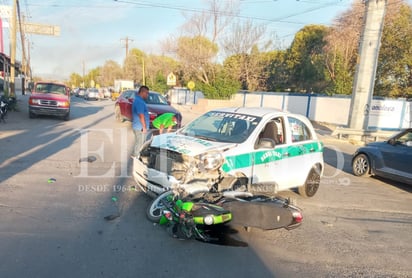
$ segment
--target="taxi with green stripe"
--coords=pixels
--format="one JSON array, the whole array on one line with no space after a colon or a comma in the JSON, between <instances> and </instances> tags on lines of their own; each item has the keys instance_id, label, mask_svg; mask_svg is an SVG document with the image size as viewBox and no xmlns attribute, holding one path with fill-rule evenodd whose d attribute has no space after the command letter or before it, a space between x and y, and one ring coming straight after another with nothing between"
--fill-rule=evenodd
<instances>
[{"instance_id":1,"label":"taxi with green stripe","mask_svg":"<svg viewBox=\"0 0 412 278\"><path fill-rule=\"evenodd\" d=\"M139 157L134 159L133 176L138 185L146 192L159 194L168 189L174 183L186 184L190 183L198 185L199 190L206 189L220 191L229 190L246 191L268 195L273 195L281 191L297 188L299 193L306 197L314 196L319 187L324 167L323 154L323 144L318 138L311 123L305 116L271 108L230 107L212 110L200 116L176 132L163 134L154 137L143 146Z\"/></svg>"}]
</instances>

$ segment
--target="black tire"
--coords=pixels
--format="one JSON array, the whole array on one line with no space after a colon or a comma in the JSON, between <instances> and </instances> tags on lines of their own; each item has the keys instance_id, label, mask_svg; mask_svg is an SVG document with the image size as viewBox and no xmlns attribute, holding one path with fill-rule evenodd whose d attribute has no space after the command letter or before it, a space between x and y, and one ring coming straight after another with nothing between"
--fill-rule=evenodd
<instances>
[{"instance_id":1,"label":"black tire","mask_svg":"<svg viewBox=\"0 0 412 278\"><path fill-rule=\"evenodd\" d=\"M161 200L166 201L165 199L173 193L172 191L166 191L155 198L149 205L146 211L146 215L149 220L153 222L159 222L165 207L161 202Z\"/></svg>"},{"instance_id":2,"label":"black tire","mask_svg":"<svg viewBox=\"0 0 412 278\"><path fill-rule=\"evenodd\" d=\"M29 111L29 118L32 119L36 117L35 114Z\"/></svg>"},{"instance_id":3,"label":"black tire","mask_svg":"<svg viewBox=\"0 0 412 278\"><path fill-rule=\"evenodd\" d=\"M320 183L320 170L316 167L312 167L312 168L309 173L304 185L299 187L298 186L298 191L301 196L306 197L313 197L317 191L319 187Z\"/></svg>"},{"instance_id":4,"label":"black tire","mask_svg":"<svg viewBox=\"0 0 412 278\"><path fill-rule=\"evenodd\" d=\"M353 174L357 176L363 177L364 176L369 176L370 174L371 167L370 165L369 158L364 154L359 154L353 159L352 164L352 166Z\"/></svg>"},{"instance_id":5,"label":"black tire","mask_svg":"<svg viewBox=\"0 0 412 278\"><path fill-rule=\"evenodd\" d=\"M115 108L115 118L117 122L123 122L123 118L122 118L120 109L119 105L116 105Z\"/></svg>"},{"instance_id":6,"label":"black tire","mask_svg":"<svg viewBox=\"0 0 412 278\"><path fill-rule=\"evenodd\" d=\"M70 113L67 113L64 117L63 115L63 120L66 121L68 121L70 118Z\"/></svg>"}]
</instances>

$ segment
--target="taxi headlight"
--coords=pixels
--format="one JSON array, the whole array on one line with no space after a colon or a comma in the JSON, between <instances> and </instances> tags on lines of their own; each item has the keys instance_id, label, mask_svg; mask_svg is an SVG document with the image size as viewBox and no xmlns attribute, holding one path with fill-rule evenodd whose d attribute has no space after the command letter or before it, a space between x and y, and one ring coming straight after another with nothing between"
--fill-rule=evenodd
<instances>
[{"instance_id":1,"label":"taxi headlight","mask_svg":"<svg viewBox=\"0 0 412 278\"><path fill-rule=\"evenodd\" d=\"M221 153L219 152L214 152L210 153L206 153L200 156L200 160L203 165L204 169L209 170L214 170L218 168L222 165L223 161L223 157Z\"/></svg>"},{"instance_id":2,"label":"taxi headlight","mask_svg":"<svg viewBox=\"0 0 412 278\"><path fill-rule=\"evenodd\" d=\"M214 221L213 215L209 215L205 216L203 220L204 220L204 224L207 225L211 225L215 222Z\"/></svg>"}]
</instances>

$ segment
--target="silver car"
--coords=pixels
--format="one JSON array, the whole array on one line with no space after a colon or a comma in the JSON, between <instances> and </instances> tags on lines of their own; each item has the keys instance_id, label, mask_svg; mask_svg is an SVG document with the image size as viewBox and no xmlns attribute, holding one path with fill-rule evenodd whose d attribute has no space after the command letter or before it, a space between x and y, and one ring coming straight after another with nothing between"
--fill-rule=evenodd
<instances>
[{"instance_id":1,"label":"silver car","mask_svg":"<svg viewBox=\"0 0 412 278\"><path fill-rule=\"evenodd\" d=\"M96 88L88 88L85 93L84 99L85 98L87 100L92 100L90 99L96 100L100 100L100 94L98 89Z\"/></svg>"}]
</instances>

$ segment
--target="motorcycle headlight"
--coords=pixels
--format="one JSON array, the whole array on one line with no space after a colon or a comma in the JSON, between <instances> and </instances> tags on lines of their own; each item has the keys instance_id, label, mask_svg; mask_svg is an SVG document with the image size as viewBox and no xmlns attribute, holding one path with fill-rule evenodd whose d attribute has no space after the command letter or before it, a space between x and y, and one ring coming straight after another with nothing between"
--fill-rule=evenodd
<instances>
[{"instance_id":1,"label":"motorcycle headlight","mask_svg":"<svg viewBox=\"0 0 412 278\"><path fill-rule=\"evenodd\" d=\"M222 165L223 161L223 157L221 153L219 152L215 152L211 153L207 153L200 156L201 163L202 163L204 168L207 170L214 170L218 168Z\"/></svg>"},{"instance_id":2,"label":"motorcycle headlight","mask_svg":"<svg viewBox=\"0 0 412 278\"><path fill-rule=\"evenodd\" d=\"M204 217L203 221L205 225L212 225L214 223L214 219L212 215L208 215Z\"/></svg>"}]
</instances>

